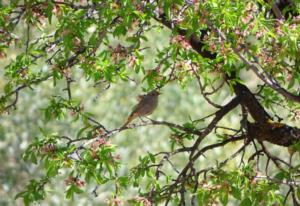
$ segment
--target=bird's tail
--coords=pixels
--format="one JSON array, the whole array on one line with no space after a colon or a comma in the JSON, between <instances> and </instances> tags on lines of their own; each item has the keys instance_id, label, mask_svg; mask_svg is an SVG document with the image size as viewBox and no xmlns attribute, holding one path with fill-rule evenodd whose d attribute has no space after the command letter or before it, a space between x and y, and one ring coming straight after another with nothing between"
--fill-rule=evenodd
<instances>
[{"instance_id":1,"label":"bird's tail","mask_svg":"<svg viewBox=\"0 0 300 206\"><path fill-rule=\"evenodd\" d=\"M130 115L127 119L127 120L123 125L121 128L122 129L126 127L132 120L133 122L134 117L135 119L137 115L135 114L137 113L134 113L130 114Z\"/></svg>"}]
</instances>

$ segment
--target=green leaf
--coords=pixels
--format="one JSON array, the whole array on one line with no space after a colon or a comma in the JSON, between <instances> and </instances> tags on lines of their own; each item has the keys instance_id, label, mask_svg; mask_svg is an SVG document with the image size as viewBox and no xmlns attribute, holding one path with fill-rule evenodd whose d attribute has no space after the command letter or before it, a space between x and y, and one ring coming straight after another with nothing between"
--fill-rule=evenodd
<instances>
[{"instance_id":1,"label":"green leaf","mask_svg":"<svg viewBox=\"0 0 300 206\"><path fill-rule=\"evenodd\" d=\"M121 186L126 188L130 182L128 181L130 181L129 177L125 176L120 176L122 177L118 177L118 181L120 185Z\"/></svg>"},{"instance_id":2,"label":"green leaf","mask_svg":"<svg viewBox=\"0 0 300 206\"><path fill-rule=\"evenodd\" d=\"M219 196L219 199L222 204L222 205L226 206L228 203L228 192L224 190L224 192L223 190Z\"/></svg>"},{"instance_id":3,"label":"green leaf","mask_svg":"<svg viewBox=\"0 0 300 206\"><path fill-rule=\"evenodd\" d=\"M83 190L82 190L78 187L74 185L74 191L76 194L80 194L84 192Z\"/></svg>"},{"instance_id":4,"label":"green leaf","mask_svg":"<svg viewBox=\"0 0 300 206\"><path fill-rule=\"evenodd\" d=\"M87 126L82 128L78 131L78 132L76 136L76 138L79 138L84 131L89 128L90 128L90 125Z\"/></svg>"},{"instance_id":5,"label":"green leaf","mask_svg":"<svg viewBox=\"0 0 300 206\"><path fill-rule=\"evenodd\" d=\"M234 198L240 200L241 198L241 190L236 187L232 186L231 185L232 194Z\"/></svg>"},{"instance_id":6,"label":"green leaf","mask_svg":"<svg viewBox=\"0 0 300 206\"><path fill-rule=\"evenodd\" d=\"M197 195L198 202L199 206L203 206L207 205L207 201L208 202L210 196L209 191L204 190L200 190Z\"/></svg>"},{"instance_id":7,"label":"green leaf","mask_svg":"<svg viewBox=\"0 0 300 206\"><path fill-rule=\"evenodd\" d=\"M144 20L144 15L140 12L135 10L135 11L132 12L134 15L142 20Z\"/></svg>"},{"instance_id":8,"label":"green leaf","mask_svg":"<svg viewBox=\"0 0 300 206\"><path fill-rule=\"evenodd\" d=\"M295 82L295 78L293 78L289 81L288 88L289 89L290 89L294 86Z\"/></svg>"},{"instance_id":9,"label":"green leaf","mask_svg":"<svg viewBox=\"0 0 300 206\"><path fill-rule=\"evenodd\" d=\"M193 130L195 128L193 124L189 122L185 123L183 125L186 129L190 129Z\"/></svg>"},{"instance_id":10,"label":"green leaf","mask_svg":"<svg viewBox=\"0 0 300 206\"><path fill-rule=\"evenodd\" d=\"M277 179L281 181L282 180L286 178L288 178L288 176L289 176L287 172L283 171L281 171L277 173L274 177L274 179Z\"/></svg>"},{"instance_id":11,"label":"green leaf","mask_svg":"<svg viewBox=\"0 0 300 206\"><path fill-rule=\"evenodd\" d=\"M37 164L38 163L37 158L34 152L33 151L30 155L30 161L35 164Z\"/></svg>"},{"instance_id":12,"label":"green leaf","mask_svg":"<svg viewBox=\"0 0 300 206\"><path fill-rule=\"evenodd\" d=\"M168 0L164 2L164 8L163 6L164 13L165 13L168 20L171 19L171 4L169 0Z\"/></svg>"},{"instance_id":13,"label":"green leaf","mask_svg":"<svg viewBox=\"0 0 300 206\"><path fill-rule=\"evenodd\" d=\"M21 192L16 194L15 199L21 198L27 195L27 191L23 191Z\"/></svg>"},{"instance_id":14,"label":"green leaf","mask_svg":"<svg viewBox=\"0 0 300 206\"><path fill-rule=\"evenodd\" d=\"M155 157L152 153L148 152L150 160L152 163L155 163Z\"/></svg>"},{"instance_id":15,"label":"green leaf","mask_svg":"<svg viewBox=\"0 0 300 206\"><path fill-rule=\"evenodd\" d=\"M113 168L112 164L105 162L105 166L106 166L108 173L109 171L110 178L114 177L113 176L114 166Z\"/></svg>"},{"instance_id":16,"label":"green leaf","mask_svg":"<svg viewBox=\"0 0 300 206\"><path fill-rule=\"evenodd\" d=\"M66 194L66 198L69 199L73 199L74 197L74 193L79 194L83 193L83 190L82 190L78 187L76 185L72 184L67 190Z\"/></svg>"},{"instance_id":17,"label":"green leaf","mask_svg":"<svg viewBox=\"0 0 300 206\"><path fill-rule=\"evenodd\" d=\"M93 177L99 185L104 184L104 182L105 182L103 177L101 175L94 172L93 175Z\"/></svg>"},{"instance_id":18,"label":"green leaf","mask_svg":"<svg viewBox=\"0 0 300 206\"><path fill-rule=\"evenodd\" d=\"M8 83L4 86L4 92L7 94L11 92L13 88L12 82L11 84L10 82Z\"/></svg>"},{"instance_id":19,"label":"green leaf","mask_svg":"<svg viewBox=\"0 0 300 206\"><path fill-rule=\"evenodd\" d=\"M58 166L56 162L50 162L47 168L47 173L46 173L48 177L53 177L57 175L58 173L59 166Z\"/></svg>"},{"instance_id":20,"label":"green leaf","mask_svg":"<svg viewBox=\"0 0 300 206\"><path fill-rule=\"evenodd\" d=\"M245 198L240 204L240 206L252 206L252 200L251 202L250 198Z\"/></svg>"},{"instance_id":21,"label":"green leaf","mask_svg":"<svg viewBox=\"0 0 300 206\"><path fill-rule=\"evenodd\" d=\"M66 194L66 198L69 199L73 199L74 195L74 190L73 192L72 186L67 190Z\"/></svg>"},{"instance_id":22,"label":"green leaf","mask_svg":"<svg viewBox=\"0 0 300 206\"><path fill-rule=\"evenodd\" d=\"M298 187L296 193L296 194L299 200L300 198L300 187Z\"/></svg>"},{"instance_id":23,"label":"green leaf","mask_svg":"<svg viewBox=\"0 0 300 206\"><path fill-rule=\"evenodd\" d=\"M46 17L48 18L49 24L51 24L52 16L53 12L53 8L54 8L52 3L49 1L47 3L48 6L45 10Z\"/></svg>"}]
</instances>

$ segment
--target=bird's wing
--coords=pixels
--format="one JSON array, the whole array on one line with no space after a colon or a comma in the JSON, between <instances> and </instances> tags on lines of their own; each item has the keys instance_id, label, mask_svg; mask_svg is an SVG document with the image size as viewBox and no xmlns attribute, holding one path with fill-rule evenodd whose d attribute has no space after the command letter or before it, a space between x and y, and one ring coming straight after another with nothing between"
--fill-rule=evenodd
<instances>
[{"instance_id":1,"label":"bird's wing","mask_svg":"<svg viewBox=\"0 0 300 206\"><path fill-rule=\"evenodd\" d=\"M132 111L134 111L131 113L137 113L135 112L139 113L142 113L144 109L149 103L149 99L147 95L143 95L141 100L139 101L137 105L134 106Z\"/></svg>"},{"instance_id":2,"label":"bird's wing","mask_svg":"<svg viewBox=\"0 0 300 206\"><path fill-rule=\"evenodd\" d=\"M137 97L137 101L141 101L142 100L144 95L138 95Z\"/></svg>"}]
</instances>

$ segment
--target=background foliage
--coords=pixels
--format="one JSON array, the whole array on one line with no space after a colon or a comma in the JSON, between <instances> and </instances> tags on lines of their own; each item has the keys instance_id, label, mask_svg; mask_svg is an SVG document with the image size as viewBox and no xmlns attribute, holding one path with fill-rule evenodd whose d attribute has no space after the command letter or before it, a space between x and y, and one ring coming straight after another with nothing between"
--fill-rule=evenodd
<instances>
[{"instance_id":1,"label":"background foliage","mask_svg":"<svg viewBox=\"0 0 300 206\"><path fill-rule=\"evenodd\" d=\"M299 84L300 80L299 63L299 3L276 4L271 1L125 1L48 1L28 0L24 1L2 1L0 15L1 98L0 155L1 205L20 205L38 201L48 205L92 205L97 202L103 205L145 205L170 203L174 205L185 204L208 205L218 204L249 205L297 204L300 195L298 154L291 159L289 155L300 149L296 144L299 137ZM129 127L121 128L136 101L136 96L153 89L160 89L159 106L151 117L144 122L137 120ZM233 101L235 97L241 98L240 107L232 107L227 115L212 128L212 132L202 137L215 116ZM288 143L258 133L261 125L276 130ZM244 84L252 93L247 96L252 102L245 103L239 92ZM291 132L295 134L295 139L289 140ZM260 105L265 109L254 109L255 105ZM178 174L188 168L183 176Z\"/></svg>"}]
</instances>

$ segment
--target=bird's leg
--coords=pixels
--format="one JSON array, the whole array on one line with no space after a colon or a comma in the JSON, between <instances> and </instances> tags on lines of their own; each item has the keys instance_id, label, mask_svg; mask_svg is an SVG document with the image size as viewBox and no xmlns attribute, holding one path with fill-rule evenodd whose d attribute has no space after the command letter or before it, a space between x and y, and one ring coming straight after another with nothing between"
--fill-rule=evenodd
<instances>
[{"instance_id":1,"label":"bird's leg","mask_svg":"<svg viewBox=\"0 0 300 206\"><path fill-rule=\"evenodd\" d=\"M140 118L141 122L145 124L146 123L148 122L146 121L140 116L139 115L139 120ZM146 116L146 118L147 118L147 117Z\"/></svg>"},{"instance_id":2,"label":"bird's leg","mask_svg":"<svg viewBox=\"0 0 300 206\"><path fill-rule=\"evenodd\" d=\"M144 116L144 118L146 118L148 120L150 121L147 123L153 123L155 120L152 119L147 116Z\"/></svg>"}]
</instances>

